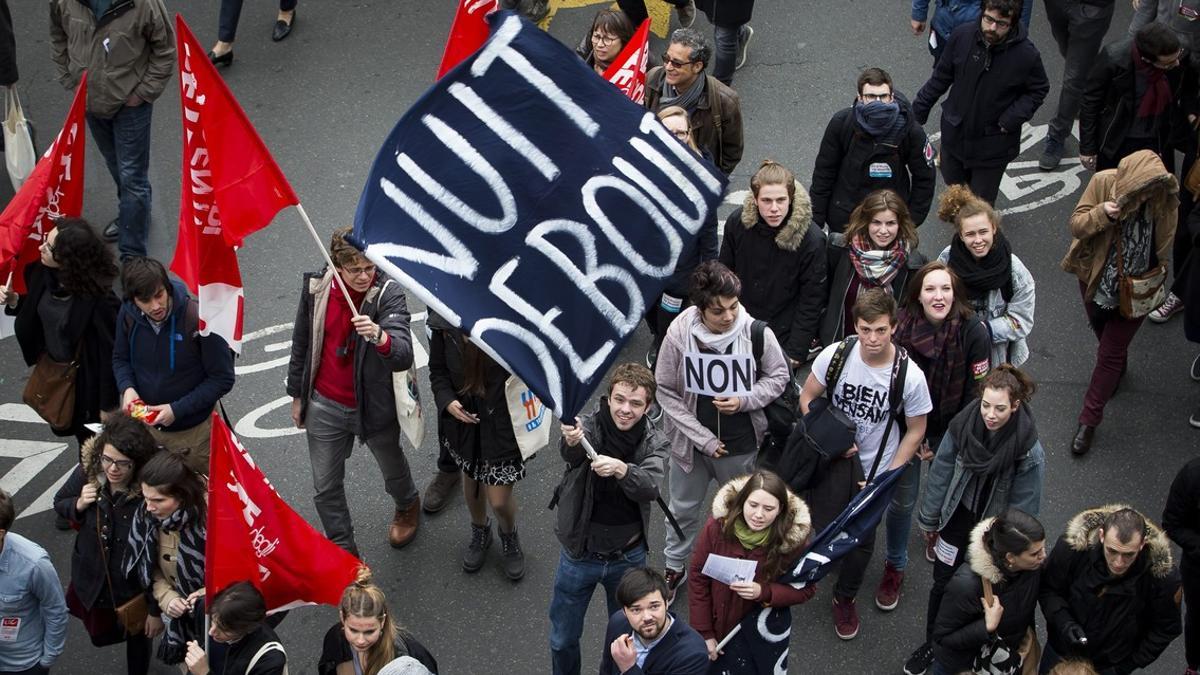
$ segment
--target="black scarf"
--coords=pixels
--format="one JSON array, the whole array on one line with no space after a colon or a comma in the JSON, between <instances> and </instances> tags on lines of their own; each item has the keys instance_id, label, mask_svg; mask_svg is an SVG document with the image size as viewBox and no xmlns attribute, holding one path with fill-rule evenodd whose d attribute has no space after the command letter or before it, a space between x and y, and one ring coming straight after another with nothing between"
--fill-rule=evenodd
<instances>
[{"instance_id":1,"label":"black scarf","mask_svg":"<svg viewBox=\"0 0 1200 675\"><path fill-rule=\"evenodd\" d=\"M596 448L597 452L607 455L628 463L634 462L635 451L644 438L646 430L646 420L645 415L628 431L621 431L613 420L607 398L602 396L600 410L597 415L603 440L603 447Z\"/></svg>"},{"instance_id":2,"label":"black scarf","mask_svg":"<svg viewBox=\"0 0 1200 675\"><path fill-rule=\"evenodd\" d=\"M994 477L1011 468L1032 449L1037 440L1037 433L1033 418L1027 403L1020 405L1014 412L1014 417L1000 429L989 434L980 411L980 399L976 398L954 417L948 428L965 469L981 477Z\"/></svg>"},{"instance_id":3,"label":"black scarf","mask_svg":"<svg viewBox=\"0 0 1200 675\"><path fill-rule=\"evenodd\" d=\"M989 291L1000 289L1002 296L1007 303L1013 297L1012 258L1010 244L1001 232L995 232L993 244L990 250L982 259L976 258L959 236L955 235L951 243L948 264L963 281L973 302L985 299Z\"/></svg>"}]
</instances>

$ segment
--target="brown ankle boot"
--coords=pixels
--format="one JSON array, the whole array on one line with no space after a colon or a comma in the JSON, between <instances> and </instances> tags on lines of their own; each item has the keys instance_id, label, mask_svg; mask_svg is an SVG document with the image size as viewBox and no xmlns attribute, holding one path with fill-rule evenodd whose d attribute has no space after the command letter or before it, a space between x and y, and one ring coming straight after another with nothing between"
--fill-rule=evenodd
<instances>
[{"instance_id":1,"label":"brown ankle boot","mask_svg":"<svg viewBox=\"0 0 1200 675\"><path fill-rule=\"evenodd\" d=\"M404 510L397 509L393 520L389 528L389 544L394 548L398 549L404 547L414 539L419 525L420 515L420 500L419 496Z\"/></svg>"}]
</instances>

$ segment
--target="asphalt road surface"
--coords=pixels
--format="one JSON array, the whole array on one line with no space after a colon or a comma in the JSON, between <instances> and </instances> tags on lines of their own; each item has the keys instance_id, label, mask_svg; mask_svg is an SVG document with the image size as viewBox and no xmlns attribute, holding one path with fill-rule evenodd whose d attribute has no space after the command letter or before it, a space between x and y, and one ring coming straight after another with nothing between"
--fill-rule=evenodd
<instances>
[{"instance_id":1,"label":"asphalt road surface","mask_svg":"<svg viewBox=\"0 0 1200 675\"><path fill-rule=\"evenodd\" d=\"M1059 170L1040 173L1035 160L1058 94L1062 65L1038 1L1031 28L1055 87L1026 131L1025 153L1010 166L1000 197L1006 235L1038 281L1037 321L1028 368L1040 385L1033 404L1048 457L1041 517L1051 537L1057 537L1068 518L1086 506L1125 501L1158 518L1175 471L1196 453L1197 432L1186 424L1200 393L1186 372L1198 349L1184 341L1179 318L1164 326L1147 323L1132 345L1129 372L1088 457L1075 460L1068 449L1094 358L1095 340L1086 325L1075 281L1057 267L1069 241L1067 218L1089 174L1079 166L1073 140ZM269 2L246 3L233 63L223 74L323 234L349 222L378 146L398 118L432 81L453 12L452 0L301 1L294 34L281 44L268 40L275 10ZM494 546L491 563L474 576L462 573L459 559L470 530L461 498L436 517L426 518L413 545L393 552L384 539L392 511L370 454L360 447L350 461L348 488L360 545L400 620L437 656L443 673L549 673L547 612L559 550L552 513L545 508L563 467L553 448L532 461L516 492L521 505L519 526L527 556L527 575L516 585L503 578ZM911 97L928 77L931 61L923 41L909 30L907 1L857 0L817 3L759 0L748 64L735 77L744 112L746 151L730 188L743 191L759 162L769 156L792 168L806 185L821 134L831 114L852 102L856 75L863 67L884 66ZM294 210L288 208L267 229L250 237L240 256L246 291L246 342L235 388L225 403L247 448L282 495L311 522L316 522L305 440L290 424L283 384L290 333L303 271L321 267L319 257ZM833 633L828 589L795 610L790 662L792 673L896 673L922 638L930 570L913 535L909 571L899 609L887 614L875 610L871 596L883 567L877 554L860 598L862 629L857 639L843 644ZM46 546L66 584L73 534L54 530L49 500L76 460L76 450L55 439L19 402L26 371L13 339L0 344L0 487L15 493L19 517L13 529ZM64 118L71 96L56 83L49 55L46 2L13 0L22 96L44 148ZM172 82L154 110L151 175L154 195L150 252L169 261L177 227L181 147L177 82ZM280 628L293 673L314 673L321 637L337 616L331 607L294 610ZM124 673L122 648L93 649L79 622L72 619L67 647L55 673ZM93 143L88 142L85 216L102 225L116 215L115 191ZM573 46L586 31L598 0L553 0L552 34ZM215 40L219 2L167 0L170 11L181 11L206 48ZM604 623L603 594L595 596L582 641L587 669L599 659ZM932 217L920 230L922 251L932 258L949 240L950 228ZM422 448L408 451L420 487L435 472L433 432ZM1151 672L1177 673L1183 670L1183 645L1177 640ZM1121 1L1108 38L1123 36L1131 9ZM640 361L649 341L643 329L630 343L623 356ZM653 524L652 564L661 564L662 527ZM0 204L12 196L6 180L1 180ZM650 0L661 23L666 16L657 0ZM414 324L414 335L424 340L423 324Z\"/></svg>"}]
</instances>

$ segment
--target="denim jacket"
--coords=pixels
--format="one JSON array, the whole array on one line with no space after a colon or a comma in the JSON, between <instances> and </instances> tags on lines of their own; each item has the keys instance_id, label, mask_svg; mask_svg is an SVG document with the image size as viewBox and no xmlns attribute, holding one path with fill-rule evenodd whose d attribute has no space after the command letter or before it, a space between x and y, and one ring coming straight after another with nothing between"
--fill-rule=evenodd
<instances>
[{"instance_id":1,"label":"denim jacket","mask_svg":"<svg viewBox=\"0 0 1200 675\"><path fill-rule=\"evenodd\" d=\"M986 323L992 338L991 367L995 367L1003 363L1010 363L1015 366L1020 366L1028 359L1030 352L1026 339L1034 327L1035 299L1035 280L1027 268L1016 255L1012 255L1012 271L1013 297L1006 302L1000 289L991 290L988 294L985 308L977 313L978 318ZM949 263L950 248L948 245L937 258L944 263Z\"/></svg>"},{"instance_id":2,"label":"denim jacket","mask_svg":"<svg viewBox=\"0 0 1200 675\"><path fill-rule=\"evenodd\" d=\"M43 548L28 539L10 531L5 535L0 552L0 655L0 672L19 672L39 666L48 669L64 650L68 616L61 584L49 556ZM14 621L19 621L15 635L10 642L8 633Z\"/></svg>"},{"instance_id":3,"label":"denim jacket","mask_svg":"<svg viewBox=\"0 0 1200 675\"><path fill-rule=\"evenodd\" d=\"M980 15L980 2L976 0L932 0L932 2L935 6L931 27L939 36L940 41L947 39L956 26L973 21L977 21ZM911 17L913 21L925 22L928 17L928 10L931 0L916 0L912 0L912 6ZM1028 1L1023 3L1020 21L1028 28L1031 16L1033 2Z\"/></svg>"},{"instance_id":4,"label":"denim jacket","mask_svg":"<svg viewBox=\"0 0 1200 675\"><path fill-rule=\"evenodd\" d=\"M939 532L946 526L961 501L970 477L962 462L951 434L947 433L943 438L930 468L925 491L918 513L918 524L925 532ZM1039 512L1042 493L1045 458L1043 446L1038 440L1026 455L1020 458L1012 467L998 475L981 515L985 518L997 515L1009 508L1018 508L1036 517Z\"/></svg>"}]
</instances>

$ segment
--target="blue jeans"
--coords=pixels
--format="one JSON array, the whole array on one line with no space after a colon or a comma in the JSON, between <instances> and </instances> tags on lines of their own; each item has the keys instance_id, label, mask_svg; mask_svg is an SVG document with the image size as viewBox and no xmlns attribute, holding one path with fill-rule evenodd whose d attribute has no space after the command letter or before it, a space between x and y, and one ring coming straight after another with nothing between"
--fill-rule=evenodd
<instances>
[{"instance_id":1,"label":"blue jeans","mask_svg":"<svg viewBox=\"0 0 1200 675\"><path fill-rule=\"evenodd\" d=\"M578 675L581 671L580 639L588 607L596 585L603 584L606 593L608 617L622 607L616 597L616 590L621 577L627 570L645 566L647 554L645 547L638 547L613 560L599 560L588 556L577 559L572 557L564 550L560 552L560 561L556 573L553 596L549 607L551 660L554 675Z\"/></svg>"},{"instance_id":2,"label":"blue jeans","mask_svg":"<svg viewBox=\"0 0 1200 675\"><path fill-rule=\"evenodd\" d=\"M911 528L912 513L920 492L921 461L915 458L909 463L897 485L885 517L886 560L898 571L904 571L908 561L908 545Z\"/></svg>"},{"instance_id":3,"label":"blue jeans","mask_svg":"<svg viewBox=\"0 0 1200 675\"><path fill-rule=\"evenodd\" d=\"M123 106L113 117L106 119L87 114L88 126L117 187L119 200L118 218L119 228L118 249L121 260L148 254L146 244L150 220L151 186L148 177L152 108L152 103L145 102L135 107Z\"/></svg>"},{"instance_id":4,"label":"blue jeans","mask_svg":"<svg viewBox=\"0 0 1200 675\"><path fill-rule=\"evenodd\" d=\"M726 85L731 85L734 73L739 50L739 41L748 31L746 25L734 26L725 26L715 25L714 30L714 46L712 76Z\"/></svg>"}]
</instances>

